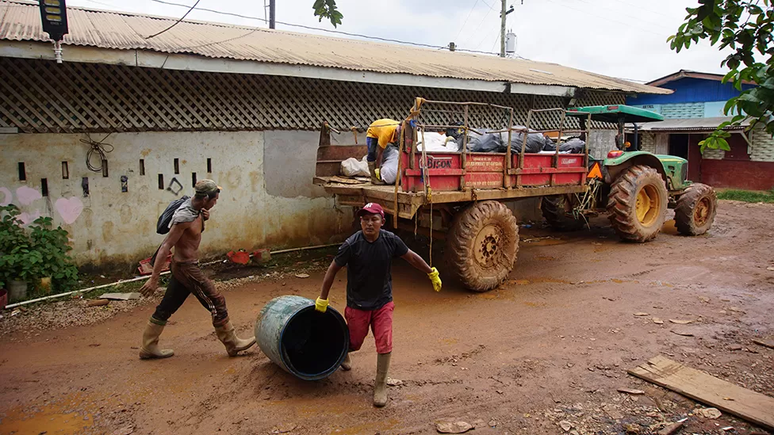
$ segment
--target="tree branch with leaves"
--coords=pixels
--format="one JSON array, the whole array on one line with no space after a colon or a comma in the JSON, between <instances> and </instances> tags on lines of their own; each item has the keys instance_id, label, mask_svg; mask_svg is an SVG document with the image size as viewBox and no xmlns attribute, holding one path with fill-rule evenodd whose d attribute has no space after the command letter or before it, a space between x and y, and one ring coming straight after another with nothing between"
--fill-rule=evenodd
<instances>
[{"instance_id":1,"label":"tree branch with leaves","mask_svg":"<svg viewBox=\"0 0 774 435\"><path fill-rule=\"evenodd\" d=\"M672 50L679 52L702 40L709 40L711 46L717 46L721 50L728 48L734 50L720 64L730 69L722 79L723 83L732 83L737 90L741 91L740 95L729 99L724 108L725 116L733 116L732 120L723 123L708 137L700 143L702 153L706 148L715 149L730 150L727 140L731 134L723 128L731 126L740 126L747 120L751 120L749 130L760 124L770 134L774 135L774 72L772 37L774 26L774 11L771 0L699 0L699 6L695 8L685 8L688 14L676 33L667 39ZM743 85L749 83L756 84L754 88L743 90Z\"/></svg>"},{"instance_id":2,"label":"tree branch with leaves","mask_svg":"<svg viewBox=\"0 0 774 435\"><path fill-rule=\"evenodd\" d=\"M319 23L324 19L329 19L331 23L335 27L341 23L344 15L338 11L335 0L315 0L313 7L315 16L319 17Z\"/></svg>"}]
</instances>

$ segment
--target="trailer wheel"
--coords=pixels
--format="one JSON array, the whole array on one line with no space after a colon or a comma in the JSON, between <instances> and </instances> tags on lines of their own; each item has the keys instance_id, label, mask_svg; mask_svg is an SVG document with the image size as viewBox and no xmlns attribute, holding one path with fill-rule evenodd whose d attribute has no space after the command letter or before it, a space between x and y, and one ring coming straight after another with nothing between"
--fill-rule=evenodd
<instances>
[{"instance_id":1,"label":"trailer wheel","mask_svg":"<svg viewBox=\"0 0 774 435\"><path fill-rule=\"evenodd\" d=\"M571 195L555 195L542 197L541 202L541 210L543 216L551 227L558 231L575 231L580 229L585 225L583 221L574 217L573 212L573 200Z\"/></svg>"},{"instance_id":2,"label":"trailer wheel","mask_svg":"<svg viewBox=\"0 0 774 435\"><path fill-rule=\"evenodd\" d=\"M498 286L513 269L517 255L519 238L517 220L506 206L496 201L484 201L475 204L460 212L456 217L447 238L447 258L456 277L469 289L480 292L488 291Z\"/></svg>"},{"instance_id":3,"label":"trailer wheel","mask_svg":"<svg viewBox=\"0 0 774 435\"><path fill-rule=\"evenodd\" d=\"M681 234L689 236L696 236L706 233L711 227L715 217L717 209L717 197L713 188L705 184L696 183L689 186L683 194L678 198L675 210L675 220L677 229Z\"/></svg>"},{"instance_id":4,"label":"trailer wheel","mask_svg":"<svg viewBox=\"0 0 774 435\"><path fill-rule=\"evenodd\" d=\"M668 194L663 180L660 174L653 168L641 165L635 165L624 171L612 184L608 200L607 209L611 223L620 238L627 241L642 242L648 241L656 237L664 223L668 200Z\"/></svg>"}]
</instances>

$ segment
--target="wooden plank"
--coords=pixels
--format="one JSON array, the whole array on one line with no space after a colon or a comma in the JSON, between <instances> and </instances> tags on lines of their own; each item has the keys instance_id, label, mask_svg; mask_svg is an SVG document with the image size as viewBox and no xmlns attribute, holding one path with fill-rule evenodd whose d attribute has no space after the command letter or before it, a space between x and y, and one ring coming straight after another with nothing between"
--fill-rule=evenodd
<instances>
[{"instance_id":1,"label":"wooden plank","mask_svg":"<svg viewBox=\"0 0 774 435\"><path fill-rule=\"evenodd\" d=\"M766 347L773 349L774 349L774 341L767 341L755 339L754 338L753 343Z\"/></svg>"},{"instance_id":2,"label":"wooden plank","mask_svg":"<svg viewBox=\"0 0 774 435\"><path fill-rule=\"evenodd\" d=\"M774 398L740 387L674 361L662 356L656 356L646 363L628 371L632 375L682 394L690 398L715 407L721 410L771 430L774 430Z\"/></svg>"}]
</instances>

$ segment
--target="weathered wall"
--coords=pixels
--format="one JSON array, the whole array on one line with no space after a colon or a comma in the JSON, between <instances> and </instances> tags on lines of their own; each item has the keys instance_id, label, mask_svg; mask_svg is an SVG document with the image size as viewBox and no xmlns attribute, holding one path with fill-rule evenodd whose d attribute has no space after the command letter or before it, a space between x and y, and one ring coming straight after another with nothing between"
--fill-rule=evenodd
<instances>
[{"instance_id":1,"label":"weathered wall","mask_svg":"<svg viewBox=\"0 0 774 435\"><path fill-rule=\"evenodd\" d=\"M603 130L591 130L589 137L589 150L590 156L596 159L604 159L607 155L609 151L615 149L615 137L618 131L614 130Z\"/></svg>"},{"instance_id":2,"label":"weathered wall","mask_svg":"<svg viewBox=\"0 0 774 435\"><path fill-rule=\"evenodd\" d=\"M774 162L763 162L732 160L725 159L721 160L702 159L701 164L701 182L712 186L716 188L733 188L751 190L769 190L774 188Z\"/></svg>"},{"instance_id":3,"label":"weathered wall","mask_svg":"<svg viewBox=\"0 0 774 435\"><path fill-rule=\"evenodd\" d=\"M14 203L22 207L24 221L31 222L37 215L50 216L70 233L77 262L82 265L132 264L152 254L163 238L155 232L156 220L161 212L176 195L158 187L159 174L163 175L165 189L174 177L184 186L181 194L192 194L192 172L200 179L212 178L224 188L203 236L202 255L213 255L237 248L288 247L332 242L349 229L351 214L335 210L333 199L319 196L320 192L312 184L317 138L307 132L166 132L113 134L105 140L115 148L107 156L109 167L108 176L88 170L85 161L90 146L80 141L87 136L79 134L20 134L0 135L0 204ZM18 181L18 162L25 163L27 181ZM85 196L82 187L82 177L88 177L89 195ZM61 162L68 162L69 178L63 179ZM42 197L42 181L45 177L48 185L48 197ZM127 192L122 192L121 176L127 176ZM140 175L140 159L144 159L145 175ZM178 158L179 173L175 174L173 161ZM207 159L211 159L212 173L207 173ZM94 139L101 139L104 135L93 134Z\"/></svg>"}]
</instances>

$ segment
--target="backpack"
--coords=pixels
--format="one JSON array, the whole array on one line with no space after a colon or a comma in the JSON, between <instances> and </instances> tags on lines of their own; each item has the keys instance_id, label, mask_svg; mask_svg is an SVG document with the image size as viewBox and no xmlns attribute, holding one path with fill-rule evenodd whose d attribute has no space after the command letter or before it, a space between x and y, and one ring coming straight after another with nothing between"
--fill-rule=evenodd
<instances>
[{"instance_id":1,"label":"backpack","mask_svg":"<svg viewBox=\"0 0 774 435\"><path fill-rule=\"evenodd\" d=\"M190 199L190 197L185 195L181 197L170 202L166 209L162 213L159 217L157 223L157 233L163 235L169 233L170 229L169 225L172 219L174 214L177 210L186 200Z\"/></svg>"}]
</instances>

